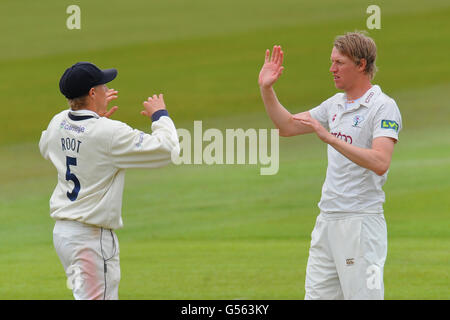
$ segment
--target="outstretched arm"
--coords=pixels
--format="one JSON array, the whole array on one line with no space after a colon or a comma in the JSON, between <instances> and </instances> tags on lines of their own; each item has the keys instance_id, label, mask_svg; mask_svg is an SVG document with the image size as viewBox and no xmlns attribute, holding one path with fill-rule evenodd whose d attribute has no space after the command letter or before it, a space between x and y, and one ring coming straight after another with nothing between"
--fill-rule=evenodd
<instances>
[{"instance_id":1,"label":"outstretched arm","mask_svg":"<svg viewBox=\"0 0 450 320\"><path fill-rule=\"evenodd\" d=\"M284 69L282 65L284 55L281 46L274 46L271 57L269 48L266 51L264 64L260 72L258 81L262 98L267 112L272 121L279 130L279 134L282 136L291 136L314 132L311 128L300 123L294 120L292 114L281 105L273 88L273 84L279 79Z\"/></svg>"},{"instance_id":2,"label":"outstretched arm","mask_svg":"<svg viewBox=\"0 0 450 320\"><path fill-rule=\"evenodd\" d=\"M371 149L362 148L352 145L336 137L329 132L315 119L307 115L299 115L294 117L295 120L311 128L323 142L328 144L350 160L360 166L370 170L381 176L386 173L389 168L392 157L395 141L393 138L387 137L378 137L373 140Z\"/></svg>"},{"instance_id":3,"label":"outstretched arm","mask_svg":"<svg viewBox=\"0 0 450 320\"><path fill-rule=\"evenodd\" d=\"M148 134L132 128L121 122L113 123L116 127L112 135L111 144L111 157L116 167L121 168L150 168L159 167L169 164L173 155L179 155L180 149L178 135L174 124L168 115L162 93L148 98L143 104L144 109L141 114L152 119L152 133Z\"/></svg>"}]
</instances>

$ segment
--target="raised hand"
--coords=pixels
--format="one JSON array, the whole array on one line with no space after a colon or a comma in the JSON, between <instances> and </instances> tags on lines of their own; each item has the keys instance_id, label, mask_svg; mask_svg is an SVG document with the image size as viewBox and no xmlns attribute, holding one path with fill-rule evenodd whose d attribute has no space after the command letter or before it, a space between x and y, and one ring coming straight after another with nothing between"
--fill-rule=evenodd
<instances>
[{"instance_id":1,"label":"raised hand","mask_svg":"<svg viewBox=\"0 0 450 320\"><path fill-rule=\"evenodd\" d=\"M107 106L110 102L111 101L118 98L117 94L119 92L113 89L108 89L106 93L106 106L105 110L98 112L98 113L100 116L110 118L115 111L117 111L118 107L119 106L113 106L108 112L107 107Z\"/></svg>"},{"instance_id":2,"label":"raised hand","mask_svg":"<svg viewBox=\"0 0 450 320\"><path fill-rule=\"evenodd\" d=\"M272 52L272 56L270 58L270 51L268 48L266 51L265 58L265 62L260 72L258 82L260 87L265 87L267 88L272 86L278 79L281 75L284 68L282 65L283 61L283 52L280 46L275 45Z\"/></svg>"},{"instance_id":3,"label":"raised hand","mask_svg":"<svg viewBox=\"0 0 450 320\"><path fill-rule=\"evenodd\" d=\"M163 94L159 94L159 96L155 95L151 96L153 97L148 97L147 101L143 102L143 105L145 110L141 111L141 114L145 116L151 117L153 113L159 110L166 109L165 102L164 104Z\"/></svg>"}]
</instances>

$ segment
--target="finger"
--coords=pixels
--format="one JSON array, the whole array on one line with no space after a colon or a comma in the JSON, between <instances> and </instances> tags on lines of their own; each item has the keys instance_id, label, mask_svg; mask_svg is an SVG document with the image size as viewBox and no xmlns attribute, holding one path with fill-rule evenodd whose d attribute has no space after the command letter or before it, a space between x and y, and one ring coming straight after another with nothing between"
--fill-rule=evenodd
<instances>
[{"instance_id":1,"label":"finger","mask_svg":"<svg viewBox=\"0 0 450 320\"><path fill-rule=\"evenodd\" d=\"M301 122L307 122L309 121L305 119L305 118L297 116L292 117L296 120L297 120Z\"/></svg>"},{"instance_id":2,"label":"finger","mask_svg":"<svg viewBox=\"0 0 450 320\"><path fill-rule=\"evenodd\" d=\"M265 53L265 63L269 62L270 56L270 51L268 48Z\"/></svg>"},{"instance_id":3,"label":"finger","mask_svg":"<svg viewBox=\"0 0 450 320\"><path fill-rule=\"evenodd\" d=\"M147 117L149 116L147 111L141 111L140 114L144 116L148 116Z\"/></svg>"},{"instance_id":4,"label":"finger","mask_svg":"<svg viewBox=\"0 0 450 320\"><path fill-rule=\"evenodd\" d=\"M157 99L158 98L156 94L155 93L152 97L153 99Z\"/></svg>"},{"instance_id":5,"label":"finger","mask_svg":"<svg viewBox=\"0 0 450 320\"><path fill-rule=\"evenodd\" d=\"M274 54L274 58L273 62L276 64L278 64L279 56L280 52L279 50L279 46L276 46L275 52L277 53Z\"/></svg>"},{"instance_id":6,"label":"finger","mask_svg":"<svg viewBox=\"0 0 450 320\"><path fill-rule=\"evenodd\" d=\"M281 46L278 46L278 51L277 60L277 64L280 65L281 57L282 53Z\"/></svg>"},{"instance_id":7,"label":"finger","mask_svg":"<svg viewBox=\"0 0 450 320\"><path fill-rule=\"evenodd\" d=\"M280 53L278 61L277 65L278 64L280 66L282 65L284 56L283 50L282 52L280 48Z\"/></svg>"},{"instance_id":8,"label":"finger","mask_svg":"<svg viewBox=\"0 0 450 320\"><path fill-rule=\"evenodd\" d=\"M115 95L119 92L117 91L108 91L107 93L106 91L106 96Z\"/></svg>"},{"instance_id":9,"label":"finger","mask_svg":"<svg viewBox=\"0 0 450 320\"><path fill-rule=\"evenodd\" d=\"M275 63L277 59L278 51L276 44L273 48L271 60L271 62L274 62Z\"/></svg>"},{"instance_id":10,"label":"finger","mask_svg":"<svg viewBox=\"0 0 450 320\"><path fill-rule=\"evenodd\" d=\"M300 123L304 125L312 127L312 125L309 121L302 119L300 119Z\"/></svg>"},{"instance_id":11,"label":"finger","mask_svg":"<svg viewBox=\"0 0 450 320\"><path fill-rule=\"evenodd\" d=\"M114 113L115 113L118 108L118 106L113 106L115 107L112 107L109 111L105 113L104 117L110 118L109 117Z\"/></svg>"},{"instance_id":12,"label":"finger","mask_svg":"<svg viewBox=\"0 0 450 320\"><path fill-rule=\"evenodd\" d=\"M280 46L277 46L277 57L275 61L276 64L278 64L278 62L280 59L280 55L281 49L280 51Z\"/></svg>"},{"instance_id":13,"label":"finger","mask_svg":"<svg viewBox=\"0 0 450 320\"><path fill-rule=\"evenodd\" d=\"M278 66L281 64L282 58L282 53L281 48L279 45L277 51L278 51L277 56L277 58L275 62Z\"/></svg>"},{"instance_id":14,"label":"finger","mask_svg":"<svg viewBox=\"0 0 450 320\"><path fill-rule=\"evenodd\" d=\"M282 73L284 69L284 67L280 67L277 73L277 77L281 76Z\"/></svg>"}]
</instances>

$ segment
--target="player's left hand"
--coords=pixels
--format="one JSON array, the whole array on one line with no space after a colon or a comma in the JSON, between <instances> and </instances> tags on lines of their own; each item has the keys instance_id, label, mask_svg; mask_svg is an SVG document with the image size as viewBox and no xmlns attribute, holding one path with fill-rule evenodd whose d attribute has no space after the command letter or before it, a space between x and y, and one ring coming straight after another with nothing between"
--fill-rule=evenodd
<instances>
[{"instance_id":1,"label":"player's left hand","mask_svg":"<svg viewBox=\"0 0 450 320\"><path fill-rule=\"evenodd\" d=\"M108 90L106 93L106 98L107 106L110 102L110 101L114 100L118 98L118 91L117 91L113 89L108 89ZM118 108L118 106L113 106L109 111L107 110L103 111L105 112L100 112L99 114L101 117L105 117L110 118L114 112L116 112Z\"/></svg>"},{"instance_id":2,"label":"player's left hand","mask_svg":"<svg viewBox=\"0 0 450 320\"><path fill-rule=\"evenodd\" d=\"M293 116L293 119L298 121L302 124L308 126L313 129L316 134L322 141L326 143L330 143L332 138L333 138L333 135L326 130L320 123L320 122L313 118L311 116L308 112L302 112L304 113L297 114Z\"/></svg>"},{"instance_id":3,"label":"player's left hand","mask_svg":"<svg viewBox=\"0 0 450 320\"><path fill-rule=\"evenodd\" d=\"M144 110L140 113L144 116L151 117L155 112L159 110L166 109L166 106L164 100L163 94L159 94L159 95L154 94L152 97L148 97L147 101L143 101Z\"/></svg>"}]
</instances>

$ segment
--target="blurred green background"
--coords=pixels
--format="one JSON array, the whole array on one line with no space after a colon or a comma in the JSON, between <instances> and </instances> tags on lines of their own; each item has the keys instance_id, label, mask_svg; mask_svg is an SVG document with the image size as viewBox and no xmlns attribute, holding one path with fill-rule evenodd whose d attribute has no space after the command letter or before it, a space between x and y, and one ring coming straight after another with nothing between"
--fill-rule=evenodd
<instances>
[{"instance_id":1,"label":"blurred green background","mask_svg":"<svg viewBox=\"0 0 450 320\"><path fill-rule=\"evenodd\" d=\"M141 130L150 131L150 122L139 114L144 100L153 93L163 93L171 116L179 128L192 128L194 120L203 120L203 128L274 128L260 99L257 78L267 48L279 43L285 51L285 72L275 87L280 100L293 114L315 106L336 92L329 70L329 57L335 36L349 31L366 30L367 6L377 4L381 9L381 30L367 30L377 43L379 71L373 82L395 99L402 113L404 127L394 153L388 180L384 188L386 195L385 214L388 227L388 253L384 278L386 299L449 299L450 191L450 79L450 3L446 1L367 1L231 0L99 1L1 0L0 5L0 86L2 131L0 141L0 299L72 299L71 291L65 287L65 274L52 245L53 220L49 217L49 198L56 183L56 171L40 156L37 143L52 116L68 106L59 91L58 81L65 69L77 61L90 61L102 68L116 67L120 74L109 86L119 90L118 110L113 117ZM280 170L275 176L260 176L260 165L174 165L156 170L128 170L123 205L124 228L117 232L120 240L122 277L119 294L121 299L303 299L305 271L311 233L318 213L317 206L326 169L326 146L313 135L280 139ZM66 8L74 3L81 7L81 30L68 30Z\"/></svg>"}]
</instances>

